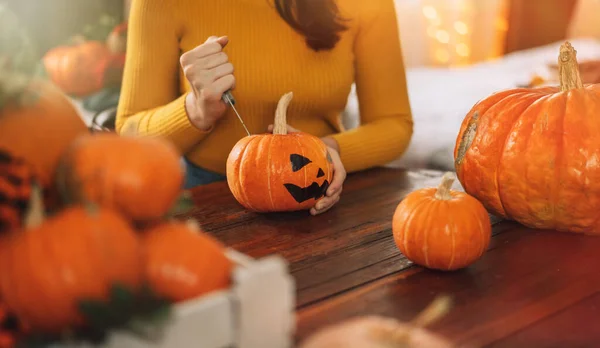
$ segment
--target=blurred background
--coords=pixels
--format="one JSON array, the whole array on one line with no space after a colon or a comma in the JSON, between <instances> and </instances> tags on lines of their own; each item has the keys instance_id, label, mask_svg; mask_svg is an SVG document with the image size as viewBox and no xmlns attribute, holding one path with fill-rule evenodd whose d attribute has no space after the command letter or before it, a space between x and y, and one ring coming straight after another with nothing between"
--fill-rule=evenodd
<instances>
[{"instance_id":1,"label":"blurred background","mask_svg":"<svg viewBox=\"0 0 600 348\"><path fill-rule=\"evenodd\" d=\"M596 24L593 14L600 13L600 1L596 0L395 0L398 14L406 62L409 66L430 65L454 65L469 64L497 57L507 53L543 45L571 36L600 36L600 25ZM0 0L18 15L35 40L38 48L43 52L63 43L75 35L87 33L101 37L102 32L93 33L94 27L107 18L115 22L121 22L127 18L130 0L46 0L42 1L20 0Z\"/></svg>"},{"instance_id":2,"label":"blurred background","mask_svg":"<svg viewBox=\"0 0 600 348\"><path fill-rule=\"evenodd\" d=\"M496 91L521 86L533 86L556 83L556 72L550 67L557 62L558 48L566 39L570 40L578 52L579 61L586 64L584 82L600 82L600 25L597 16L600 12L600 0L395 0L411 105L415 121L415 132L409 151L392 166L452 168L452 152L457 132L463 117L478 100ZM32 37L40 56L63 57L69 53L52 51L58 47L86 41L94 41L110 47L105 60L98 62L100 48L88 49L88 56L80 52L67 70L77 72L78 80L64 87L91 126L111 128L114 120L114 112L119 95L120 71L125 53L126 29L123 25L127 20L129 0L0 0L16 13ZM355 92L349 96L347 109L342 121L346 128L356 127L360 122ZM103 76L94 85L83 85L90 70Z\"/></svg>"}]
</instances>

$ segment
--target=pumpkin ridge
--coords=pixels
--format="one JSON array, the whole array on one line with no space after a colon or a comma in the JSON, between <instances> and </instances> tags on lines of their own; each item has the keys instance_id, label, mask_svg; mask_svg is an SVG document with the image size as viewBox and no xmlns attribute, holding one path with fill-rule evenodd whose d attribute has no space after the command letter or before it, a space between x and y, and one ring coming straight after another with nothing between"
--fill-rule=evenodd
<instances>
[{"instance_id":1,"label":"pumpkin ridge","mask_svg":"<svg viewBox=\"0 0 600 348\"><path fill-rule=\"evenodd\" d=\"M551 95L542 96L542 99L539 99L538 93L527 93L526 96L532 98L522 102L524 103L529 102L529 105L526 106L518 116L514 119L510 129L509 129L502 145L500 154L497 159L495 179L495 182L497 194L500 204L505 216L510 219L512 219L511 214L507 210L502 198L501 182L500 178L501 172L501 165L508 142L511 134L513 134L516 125L520 123L521 118L527 111L531 107L539 100L543 100Z\"/></svg>"},{"instance_id":2,"label":"pumpkin ridge","mask_svg":"<svg viewBox=\"0 0 600 348\"><path fill-rule=\"evenodd\" d=\"M456 256L456 228L451 228L450 230L452 247L451 250L451 257L448 266L449 269L452 269ZM445 229L449 229L449 226L451 226L455 223L454 214L448 214L446 217L447 221L446 224Z\"/></svg>"},{"instance_id":3,"label":"pumpkin ridge","mask_svg":"<svg viewBox=\"0 0 600 348\"><path fill-rule=\"evenodd\" d=\"M417 202L412 210L410 215L404 219L404 223L403 225L405 226L412 222L412 221L415 217L415 215L419 212L419 208L426 203L428 203L429 199L427 196L427 198L421 197ZM408 235L409 229L407 229L403 227L402 229L404 232L403 236L404 252L406 257L410 259L413 257L408 254L413 254L412 253L412 249L410 253L409 253L408 242Z\"/></svg>"},{"instance_id":4,"label":"pumpkin ridge","mask_svg":"<svg viewBox=\"0 0 600 348\"><path fill-rule=\"evenodd\" d=\"M439 207L440 199L435 199L428 204L423 212L421 212L421 216L426 217L424 226L425 227L421 229L424 230L423 241L423 245L422 252L424 256L425 260L425 266L430 269L429 252L429 245L428 240L430 225L433 220L428 217L432 216L436 216L430 214L439 210L438 205Z\"/></svg>"},{"instance_id":5,"label":"pumpkin ridge","mask_svg":"<svg viewBox=\"0 0 600 348\"><path fill-rule=\"evenodd\" d=\"M271 168L268 169L270 170L267 170L267 183L268 191L272 209L275 209L275 206L272 195L271 182ZM270 139L268 146L267 162L268 162L270 168L271 166L272 168L271 155L271 151L273 146L273 142L276 137L266 137L266 139Z\"/></svg>"},{"instance_id":6,"label":"pumpkin ridge","mask_svg":"<svg viewBox=\"0 0 600 348\"><path fill-rule=\"evenodd\" d=\"M555 224L550 228L555 229L559 228L559 220L557 220L557 211L556 207L559 197L559 191L558 186L560 185L560 181L564 174L562 169L562 163L564 159L565 135L565 121L566 123L569 109L569 104L573 93L567 93L564 99L564 108L561 115L562 120L559 131L561 135L560 138L560 143L557 144L557 148L554 165L555 167L555 173L554 173L556 180L553 180L552 190L550 194L552 198L551 200L552 204L551 206L552 210L552 220ZM586 186L584 182L584 191Z\"/></svg>"},{"instance_id":7,"label":"pumpkin ridge","mask_svg":"<svg viewBox=\"0 0 600 348\"><path fill-rule=\"evenodd\" d=\"M480 156L468 156L469 150L482 147L487 148L491 146L490 144L482 143L488 130L494 123L499 114L503 117L512 115L508 111L504 111L505 105L517 104L510 108L511 112L523 106L528 98L538 95L529 91L520 92L507 95L501 99L489 104L489 106L484 112L480 112L477 129L470 147L465 152L465 159L461 165L468 167L474 167L479 172L483 168L490 169L485 166L490 165L494 162L480 163ZM465 180L465 176L463 173L463 187L468 192L476 191L475 195L479 198L484 197L489 197L492 195L497 198L492 200L494 204L487 203L485 207L505 217L505 210L499 196L496 183L492 189L487 184L482 187L474 188L469 185L469 180ZM502 146L505 146L507 139L511 133L509 130ZM521 115L513 116L513 119L518 120ZM496 165L496 174L498 169ZM502 147L499 151L503 151ZM494 206L499 204L499 207Z\"/></svg>"},{"instance_id":8,"label":"pumpkin ridge","mask_svg":"<svg viewBox=\"0 0 600 348\"><path fill-rule=\"evenodd\" d=\"M245 181L245 177L242 175L244 164L249 162L245 160L249 146L256 140L261 138L256 137L248 141L244 147L243 152L238 158L240 164L238 168L238 173L237 173L239 180L240 193L245 201L248 208L254 210L253 206L250 202L244 188L243 181Z\"/></svg>"}]
</instances>

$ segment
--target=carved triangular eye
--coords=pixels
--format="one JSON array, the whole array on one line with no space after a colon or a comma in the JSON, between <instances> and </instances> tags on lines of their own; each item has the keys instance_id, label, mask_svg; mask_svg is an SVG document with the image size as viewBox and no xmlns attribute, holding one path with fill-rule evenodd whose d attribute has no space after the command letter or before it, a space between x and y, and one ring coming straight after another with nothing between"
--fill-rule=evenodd
<instances>
[{"instance_id":1,"label":"carved triangular eye","mask_svg":"<svg viewBox=\"0 0 600 348\"><path fill-rule=\"evenodd\" d=\"M292 167L293 172L296 172L300 170L307 165L312 162L311 160L301 155L295 154L291 154L290 156L290 160Z\"/></svg>"}]
</instances>

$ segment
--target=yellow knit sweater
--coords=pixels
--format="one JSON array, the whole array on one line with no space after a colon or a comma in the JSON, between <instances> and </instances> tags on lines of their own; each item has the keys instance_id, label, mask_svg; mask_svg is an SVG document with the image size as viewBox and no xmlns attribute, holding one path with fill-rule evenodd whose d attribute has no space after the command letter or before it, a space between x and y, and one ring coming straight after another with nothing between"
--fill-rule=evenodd
<instances>
[{"instance_id":1,"label":"yellow knit sweater","mask_svg":"<svg viewBox=\"0 0 600 348\"><path fill-rule=\"evenodd\" d=\"M230 41L225 50L235 68L236 86L233 94L237 101L236 105L251 133L264 133L273 121L277 102L283 94L292 90L294 97L288 113L288 124L300 130L320 137L331 136L338 142L342 161L347 171L351 172L385 164L401 155L408 145L412 134L412 122L393 0L337 0L341 16L348 19L349 30L342 33L342 38L333 50L316 52L307 46L302 35L296 32L280 18L269 0L134 0L130 13L126 64L116 124L118 132L163 136L172 141L189 160L201 167L225 174L226 159L234 144L247 133L231 109L209 132L202 132L190 123L185 108L185 96L190 90L179 64L180 55L202 43L210 36L228 35ZM344 110L351 87L356 82L361 124L357 129L343 130L340 121L340 114Z\"/></svg>"}]
</instances>

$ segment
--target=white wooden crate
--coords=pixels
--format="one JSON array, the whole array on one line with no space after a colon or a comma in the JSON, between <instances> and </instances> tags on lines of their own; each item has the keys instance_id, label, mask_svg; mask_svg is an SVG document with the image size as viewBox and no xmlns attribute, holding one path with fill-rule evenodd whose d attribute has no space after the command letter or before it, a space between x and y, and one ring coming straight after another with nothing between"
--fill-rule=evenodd
<instances>
[{"instance_id":1,"label":"white wooden crate","mask_svg":"<svg viewBox=\"0 0 600 348\"><path fill-rule=\"evenodd\" d=\"M288 271L287 261L278 256L270 256L260 259L254 259L230 249L228 255L236 265L232 277L232 285L229 289L213 293L203 297L174 305L172 318L161 334L159 340L150 342L124 332L114 332L109 338L105 348L289 348L293 346L293 337L295 330L295 283Z\"/></svg>"}]
</instances>

